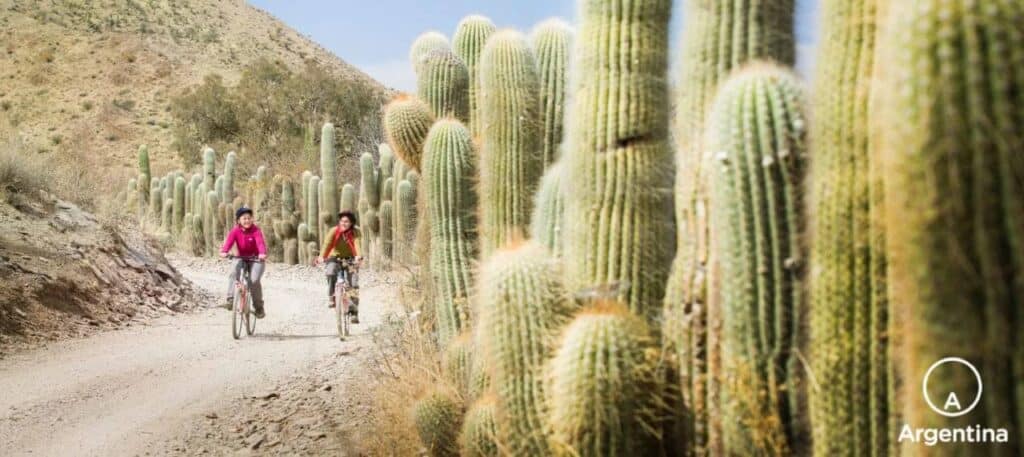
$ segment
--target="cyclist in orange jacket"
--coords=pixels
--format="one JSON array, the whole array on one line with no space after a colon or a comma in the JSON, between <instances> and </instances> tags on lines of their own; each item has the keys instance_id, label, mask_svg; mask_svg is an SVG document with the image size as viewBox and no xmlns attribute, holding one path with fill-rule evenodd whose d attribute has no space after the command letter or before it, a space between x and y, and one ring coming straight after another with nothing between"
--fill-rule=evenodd
<instances>
[{"instance_id":1,"label":"cyclist in orange jacket","mask_svg":"<svg viewBox=\"0 0 1024 457\"><path fill-rule=\"evenodd\" d=\"M359 287L358 278L358 266L362 259L358 247L361 232L356 226L357 220L355 215L350 211L339 212L338 223L326 234L321 256L317 258L317 263L326 262L325 272L328 285L329 307L334 308L336 305L334 295L339 269L347 269L347 276L352 304L350 312L353 316L351 322L358 323L358 291ZM355 263L351 266L347 265L342 261L351 261Z\"/></svg>"}]
</instances>

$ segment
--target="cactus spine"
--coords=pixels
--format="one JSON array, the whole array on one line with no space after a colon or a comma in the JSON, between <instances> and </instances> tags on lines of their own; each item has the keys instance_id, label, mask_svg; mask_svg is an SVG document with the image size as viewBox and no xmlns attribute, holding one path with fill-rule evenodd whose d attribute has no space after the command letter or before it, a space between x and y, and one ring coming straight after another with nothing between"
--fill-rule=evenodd
<instances>
[{"instance_id":1,"label":"cactus spine","mask_svg":"<svg viewBox=\"0 0 1024 457\"><path fill-rule=\"evenodd\" d=\"M721 453L720 442L710 443L710 439L720 435L712 426L708 407L716 403L713 383L708 381L717 366L719 345L714 329L720 328L716 300L717 290L707 290L718 273L718 267L709 257L710 236L708 215L709 199L707 184L711 159L704 144L706 116L720 83L737 68L753 60L771 60L787 66L794 62L795 48L793 32L794 0L782 0L770 2L751 2L747 0L713 0L686 3L684 31L682 38L682 60L678 94L675 105L674 137L676 144L675 208L677 253L673 261L665 295L665 334L673 336L667 343L679 359L682 404L676 409L688 412L686 431L691 452Z\"/></svg>"},{"instance_id":2,"label":"cactus spine","mask_svg":"<svg viewBox=\"0 0 1024 457\"><path fill-rule=\"evenodd\" d=\"M804 288L799 263L806 257L799 238L804 220L800 198L805 156L803 102L798 80L788 71L773 64L753 64L723 84L709 116L709 147L716 152L716 165L711 170L712 232L722 234L712 245L713 257L721 261L722 283L721 307L723 444L726 455L785 454L808 454L803 387L799 376L804 370L798 358L802 324L801 294Z\"/></svg>"},{"instance_id":3,"label":"cactus spine","mask_svg":"<svg viewBox=\"0 0 1024 457\"><path fill-rule=\"evenodd\" d=\"M618 295L634 312L653 320L658 318L668 266L673 252L672 183L672 151L668 143L668 85L665 75L667 68L668 30L671 2L667 0L636 0L623 3L602 1L581 3L578 48L575 53L578 72L572 129L565 158L574 196L566 201L566 217L571 220L566 235L567 282L571 290L618 285ZM615 104L626 98L630 101L628 107Z\"/></svg>"},{"instance_id":4,"label":"cactus spine","mask_svg":"<svg viewBox=\"0 0 1024 457\"><path fill-rule=\"evenodd\" d=\"M391 102L385 107L384 122L384 128L388 143L398 157L406 164L414 170L419 170L420 166L423 144L430 128L435 123L435 118L431 112L429 106L419 99L402 95Z\"/></svg>"},{"instance_id":5,"label":"cactus spine","mask_svg":"<svg viewBox=\"0 0 1024 457\"><path fill-rule=\"evenodd\" d=\"M492 365L492 385L498 397L499 440L508 446L511 455L550 455L542 421L545 416L543 364L549 356L558 331L568 320L572 310L566 293L560 281L561 273L556 262L552 261L540 245L529 243L498 251L483 266L480 281L480 324L487 353L486 358Z\"/></svg>"},{"instance_id":6,"label":"cactus spine","mask_svg":"<svg viewBox=\"0 0 1024 457\"><path fill-rule=\"evenodd\" d=\"M496 27L490 19L479 15L470 15L461 20L456 29L452 42L453 51L466 64L469 81L468 93L469 101L469 126L473 136L478 136L481 132L478 110L479 100L479 60L485 45L490 36L496 31Z\"/></svg>"},{"instance_id":7,"label":"cactus spine","mask_svg":"<svg viewBox=\"0 0 1024 457\"><path fill-rule=\"evenodd\" d=\"M468 314L467 306L473 282L473 267L476 251L475 237L477 198L473 183L476 171L474 150L470 133L466 127L457 121L449 119L437 122L428 136L424 151L423 172L423 190L426 203L427 217L430 221L430 246L429 265L437 296L435 301L439 338L442 344L456 336L465 325L463 316Z\"/></svg>"},{"instance_id":8,"label":"cactus spine","mask_svg":"<svg viewBox=\"0 0 1024 457\"><path fill-rule=\"evenodd\" d=\"M890 384L892 379L888 354L888 312L880 167L869 146L869 105L873 90L875 31L880 0L863 0L855 2L829 0L822 4L823 34L811 108L817 118L809 130L813 156L810 171L810 229L811 233L809 282L810 364L819 388L810 396L814 455L884 455L893 443L889 424L892 402Z\"/></svg>"},{"instance_id":9,"label":"cactus spine","mask_svg":"<svg viewBox=\"0 0 1024 457\"><path fill-rule=\"evenodd\" d=\"M322 192L318 195L321 201L322 213L320 223L322 227L330 227L337 224L337 216L339 212L339 199L335 146L335 129L333 124L327 122L323 127L321 137L321 156L320 154Z\"/></svg>"},{"instance_id":10,"label":"cactus spine","mask_svg":"<svg viewBox=\"0 0 1024 457\"><path fill-rule=\"evenodd\" d=\"M446 378L458 391L463 398L468 398L469 386L472 367L472 360L473 354L472 339L470 333L464 333L456 338L452 339L444 351L442 359L442 371Z\"/></svg>"},{"instance_id":11,"label":"cactus spine","mask_svg":"<svg viewBox=\"0 0 1024 457\"><path fill-rule=\"evenodd\" d=\"M424 55L418 77L417 93L419 98L429 106L434 116L440 118L451 116L463 121L468 121L469 113L469 76L466 64L449 49L435 49Z\"/></svg>"},{"instance_id":12,"label":"cactus spine","mask_svg":"<svg viewBox=\"0 0 1024 457\"><path fill-rule=\"evenodd\" d=\"M547 169L542 179L540 189L537 194L531 224L530 234L532 239L538 242L556 256L561 256L562 252L565 198L565 190L563 186L565 171L564 161L557 161Z\"/></svg>"},{"instance_id":13,"label":"cactus spine","mask_svg":"<svg viewBox=\"0 0 1024 457\"><path fill-rule=\"evenodd\" d=\"M425 57L432 51L437 50L446 50L450 49L450 44L447 38L442 34L435 31L429 31L422 34L415 39L411 47L409 57L418 78L421 73Z\"/></svg>"},{"instance_id":14,"label":"cactus spine","mask_svg":"<svg viewBox=\"0 0 1024 457\"><path fill-rule=\"evenodd\" d=\"M342 186L340 205L340 211L345 211L354 212L357 210L356 197L356 189L351 183L347 183Z\"/></svg>"},{"instance_id":15,"label":"cactus spine","mask_svg":"<svg viewBox=\"0 0 1024 457\"><path fill-rule=\"evenodd\" d=\"M480 182L481 214L480 227L482 256L485 258L514 239L523 237L527 229L535 191L543 172L542 144L539 117L539 82L533 55L521 33L511 30L504 30L494 34L487 43L480 60L481 105L480 109L484 132L480 163Z\"/></svg>"},{"instance_id":16,"label":"cactus spine","mask_svg":"<svg viewBox=\"0 0 1024 457\"><path fill-rule=\"evenodd\" d=\"M403 262L410 263L414 262L412 249L416 227L416 211L417 189L409 180L403 180L398 186L398 194L395 200L395 243L396 258Z\"/></svg>"},{"instance_id":17,"label":"cactus spine","mask_svg":"<svg viewBox=\"0 0 1024 457\"><path fill-rule=\"evenodd\" d=\"M413 408L413 419L420 438L429 455L435 457L458 456L458 436L461 425L462 414L461 405L448 394L435 391L429 393L423 398L416 402Z\"/></svg>"},{"instance_id":18,"label":"cactus spine","mask_svg":"<svg viewBox=\"0 0 1024 457\"><path fill-rule=\"evenodd\" d=\"M494 395L487 395L476 401L470 408L466 414L460 437L461 456L466 457L497 457L501 455L497 442L496 399Z\"/></svg>"},{"instance_id":19,"label":"cactus spine","mask_svg":"<svg viewBox=\"0 0 1024 457\"><path fill-rule=\"evenodd\" d=\"M537 25L531 35L532 44L537 60L538 72L540 79L540 101L543 130L543 161L546 167L555 161L562 141L565 110L565 94L568 81L568 71L572 32L570 27L564 21L557 19L549 19Z\"/></svg>"},{"instance_id":20,"label":"cactus spine","mask_svg":"<svg viewBox=\"0 0 1024 457\"><path fill-rule=\"evenodd\" d=\"M908 441L899 444L907 455L963 456L970 455L1022 455L1024 446L1018 438L1024 431L1024 280L1024 161L1020 160L1024 137L1024 82L1021 23L1024 18L1024 3L1004 0L982 2L925 0L890 4L877 47L878 64L886 67L870 106L888 125L872 121L872 138L880 150L869 152L870 160L884 158L886 240L892 305L903 331L898 333L901 377L906 379L906 394L898 397L908 424L929 429L967 428L979 423L1008 428L1009 443L953 443L929 447ZM948 356L961 357L976 367L983 379L983 398L967 416L951 418L935 414L920 392L920 381L931 365ZM956 392L963 412L978 393L978 382L968 367L953 363L935 369L926 386L936 407L945 409L948 392ZM889 438L895 441L896 431L890 430Z\"/></svg>"},{"instance_id":21,"label":"cactus spine","mask_svg":"<svg viewBox=\"0 0 1024 457\"><path fill-rule=\"evenodd\" d=\"M657 455L658 405L660 387L655 368L658 363L655 339L645 321L632 313L622 303L599 303L581 311L564 331L558 348L548 365L550 383L547 395L550 412L547 423L551 433L553 455L608 456L631 455Z\"/></svg>"}]
</instances>

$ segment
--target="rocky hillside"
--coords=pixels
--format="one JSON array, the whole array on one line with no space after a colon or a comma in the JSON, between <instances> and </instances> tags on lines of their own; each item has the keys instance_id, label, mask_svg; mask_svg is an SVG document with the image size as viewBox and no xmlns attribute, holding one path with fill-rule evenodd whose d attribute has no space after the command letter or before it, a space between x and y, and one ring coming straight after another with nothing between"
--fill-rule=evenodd
<instances>
[{"instance_id":1,"label":"rocky hillside","mask_svg":"<svg viewBox=\"0 0 1024 457\"><path fill-rule=\"evenodd\" d=\"M154 151L169 151L172 138L170 99L182 89L201 82L206 74L219 73L229 85L238 80L242 67L260 58L277 60L294 69L312 59L362 90L385 91L377 82L266 13L238 0L0 0L0 133L0 139L17 139L30 151L52 155L54 160L104 172L105 176L133 176L137 145L145 143ZM177 166L175 154L153 154L154 168L157 172Z\"/></svg>"}]
</instances>

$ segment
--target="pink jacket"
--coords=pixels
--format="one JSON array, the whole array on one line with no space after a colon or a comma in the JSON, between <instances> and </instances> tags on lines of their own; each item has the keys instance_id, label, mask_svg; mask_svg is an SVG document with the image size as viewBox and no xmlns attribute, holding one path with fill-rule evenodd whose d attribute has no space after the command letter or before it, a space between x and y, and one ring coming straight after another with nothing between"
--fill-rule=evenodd
<instances>
[{"instance_id":1,"label":"pink jacket","mask_svg":"<svg viewBox=\"0 0 1024 457\"><path fill-rule=\"evenodd\" d=\"M241 257L255 257L258 255L265 255L267 251L262 232L256 225L252 225L249 229L244 229L241 225L237 225L229 232L221 249L221 253L227 253L231 249L232 245L237 245L237 255Z\"/></svg>"}]
</instances>

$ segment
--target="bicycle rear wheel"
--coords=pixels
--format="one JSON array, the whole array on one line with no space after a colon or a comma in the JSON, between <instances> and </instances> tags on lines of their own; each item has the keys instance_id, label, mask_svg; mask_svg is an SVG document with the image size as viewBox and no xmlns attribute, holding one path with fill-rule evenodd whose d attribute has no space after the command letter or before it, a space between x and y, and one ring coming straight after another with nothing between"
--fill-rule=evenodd
<instances>
[{"instance_id":1,"label":"bicycle rear wheel","mask_svg":"<svg viewBox=\"0 0 1024 457\"><path fill-rule=\"evenodd\" d=\"M345 288L343 284L343 279L339 278L334 294L336 322L339 339L344 340L348 335L347 306L345 306Z\"/></svg>"},{"instance_id":2,"label":"bicycle rear wheel","mask_svg":"<svg viewBox=\"0 0 1024 457\"><path fill-rule=\"evenodd\" d=\"M252 296L251 293L246 293L247 301L246 312L244 313L245 319L246 328L246 332L249 336L253 335L255 329L256 321L253 310Z\"/></svg>"}]
</instances>

